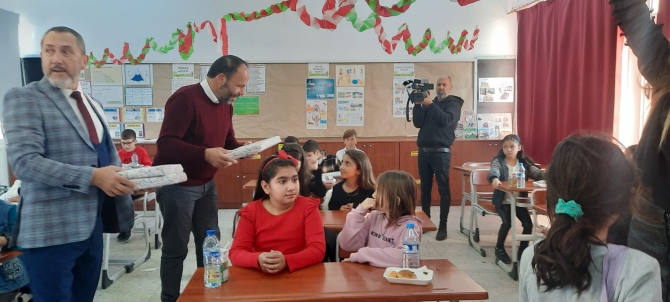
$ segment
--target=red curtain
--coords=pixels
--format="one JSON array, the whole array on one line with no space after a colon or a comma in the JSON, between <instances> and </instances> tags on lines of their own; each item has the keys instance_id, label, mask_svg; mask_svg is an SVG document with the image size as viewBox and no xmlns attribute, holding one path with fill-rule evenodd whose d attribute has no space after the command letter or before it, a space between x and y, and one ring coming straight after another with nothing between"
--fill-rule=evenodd
<instances>
[{"instance_id":1,"label":"red curtain","mask_svg":"<svg viewBox=\"0 0 670 302\"><path fill-rule=\"evenodd\" d=\"M613 124L616 62L617 29L608 1L558 0L548 0L518 13L517 106L517 119L518 131L528 155L540 163L548 163L556 145L568 135L578 130L591 130L612 133Z\"/></svg>"},{"instance_id":2,"label":"red curtain","mask_svg":"<svg viewBox=\"0 0 670 302\"><path fill-rule=\"evenodd\" d=\"M656 24L664 24L663 31L664 35L668 38L670 39L670 0L659 0Z\"/></svg>"}]
</instances>

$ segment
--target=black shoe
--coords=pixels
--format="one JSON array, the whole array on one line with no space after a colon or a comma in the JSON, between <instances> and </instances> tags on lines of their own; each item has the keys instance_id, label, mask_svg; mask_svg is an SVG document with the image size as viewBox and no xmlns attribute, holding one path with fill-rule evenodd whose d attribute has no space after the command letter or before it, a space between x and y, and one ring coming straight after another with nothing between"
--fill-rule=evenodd
<instances>
[{"instance_id":1,"label":"black shoe","mask_svg":"<svg viewBox=\"0 0 670 302\"><path fill-rule=\"evenodd\" d=\"M438 230L436 236L436 240L438 241L442 241L447 239L447 232L446 225L446 221L442 222L442 220L439 224Z\"/></svg>"},{"instance_id":2,"label":"black shoe","mask_svg":"<svg viewBox=\"0 0 670 302\"><path fill-rule=\"evenodd\" d=\"M120 242L128 242L132 235L132 231L123 231L122 233L121 231L117 237L117 241Z\"/></svg>"},{"instance_id":3,"label":"black shoe","mask_svg":"<svg viewBox=\"0 0 670 302\"><path fill-rule=\"evenodd\" d=\"M498 261L498 260L506 264L510 264L512 262L511 259L507 253L504 248L501 248L495 247L495 253L496 261Z\"/></svg>"}]
</instances>

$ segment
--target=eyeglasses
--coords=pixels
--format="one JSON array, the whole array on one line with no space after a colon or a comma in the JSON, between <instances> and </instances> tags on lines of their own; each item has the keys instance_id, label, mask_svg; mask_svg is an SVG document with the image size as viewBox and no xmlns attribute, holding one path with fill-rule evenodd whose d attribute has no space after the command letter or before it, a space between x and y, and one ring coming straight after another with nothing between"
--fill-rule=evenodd
<instances>
[{"instance_id":1,"label":"eyeglasses","mask_svg":"<svg viewBox=\"0 0 670 302\"><path fill-rule=\"evenodd\" d=\"M121 142L121 145L125 145L126 146L130 145L136 141L132 141L130 142Z\"/></svg>"}]
</instances>

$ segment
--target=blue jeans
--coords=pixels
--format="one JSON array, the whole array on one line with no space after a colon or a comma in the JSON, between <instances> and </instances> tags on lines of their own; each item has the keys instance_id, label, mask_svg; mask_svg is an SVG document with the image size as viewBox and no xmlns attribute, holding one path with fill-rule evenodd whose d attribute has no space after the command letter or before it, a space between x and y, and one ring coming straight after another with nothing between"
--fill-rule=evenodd
<instances>
[{"instance_id":1,"label":"blue jeans","mask_svg":"<svg viewBox=\"0 0 670 302\"><path fill-rule=\"evenodd\" d=\"M161 257L160 272L162 286L161 301L176 301L179 296L180 285L183 271L183 262L187 255L190 233L193 232L196 251L197 267L203 267L203 255L202 246L207 230L215 230L217 238L221 238L218 223L218 196L215 184L213 180L206 184L195 186L171 185L156 190L156 198L164 218L164 225L162 231L163 244Z\"/></svg>"},{"instance_id":2,"label":"blue jeans","mask_svg":"<svg viewBox=\"0 0 670 302\"><path fill-rule=\"evenodd\" d=\"M424 152L419 147L418 164L421 185L421 202L422 210L426 213L428 217L431 217L430 213L431 195L433 180L433 176L435 176L437 183L440 196L440 222L446 223L449 212L451 200L449 182L449 174L451 154L444 152Z\"/></svg>"}]
</instances>

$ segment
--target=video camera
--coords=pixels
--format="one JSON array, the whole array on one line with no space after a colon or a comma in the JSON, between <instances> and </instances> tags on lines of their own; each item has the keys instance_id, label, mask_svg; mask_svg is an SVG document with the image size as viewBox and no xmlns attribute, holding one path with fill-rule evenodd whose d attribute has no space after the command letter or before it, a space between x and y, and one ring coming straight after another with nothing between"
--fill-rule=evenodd
<instances>
[{"instance_id":1,"label":"video camera","mask_svg":"<svg viewBox=\"0 0 670 302\"><path fill-rule=\"evenodd\" d=\"M407 89L409 93L409 97L408 101L414 103L421 103L428 95L428 91L434 89L434 84L429 83L427 79L415 79L413 80L408 80L402 83Z\"/></svg>"}]
</instances>

